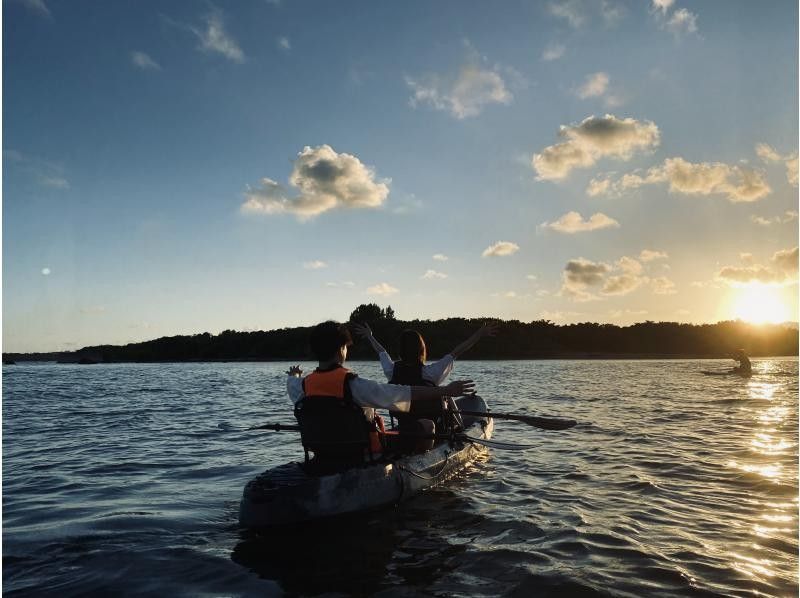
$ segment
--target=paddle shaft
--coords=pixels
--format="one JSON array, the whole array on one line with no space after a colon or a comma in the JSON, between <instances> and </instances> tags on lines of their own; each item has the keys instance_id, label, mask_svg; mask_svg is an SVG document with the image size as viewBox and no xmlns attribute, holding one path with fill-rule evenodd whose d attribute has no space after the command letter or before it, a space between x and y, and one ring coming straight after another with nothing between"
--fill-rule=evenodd
<instances>
[{"instance_id":1,"label":"paddle shaft","mask_svg":"<svg viewBox=\"0 0 800 598\"><path fill-rule=\"evenodd\" d=\"M491 417L495 419L505 419L523 422L535 427L548 430L562 430L570 428L578 424L575 420L560 418L498 413L492 412L488 413L464 410L460 410L460 414L464 415L480 417Z\"/></svg>"}]
</instances>

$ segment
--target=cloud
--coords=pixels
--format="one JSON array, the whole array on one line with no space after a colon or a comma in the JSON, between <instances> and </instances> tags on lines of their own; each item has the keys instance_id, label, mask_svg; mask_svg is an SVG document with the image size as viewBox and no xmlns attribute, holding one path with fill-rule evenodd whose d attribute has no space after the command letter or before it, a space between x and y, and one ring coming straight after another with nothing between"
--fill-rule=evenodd
<instances>
[{"instance_id":1,"label":"cloud","mask_svg":"<svg viewBox=\"0 0 800 598\"><path fill-rule=\"evenodd\" d=\"M49 9L43 0L22 0L22 3L31 11L41 16L48 18L52 18L52 15Z\"/></svg>"},{"instance_id":2,"label":"cloud","mask_svg":"<svg viewBox=\"0 0 800 598\"><path fill-rule=\"evenodd\" d=\"M758 143L755 148L756 154L765 162L783 162L786 168L786 174L788 182L794 186L798 186L798 157L796 153L782 155L766 143Z\"/></svg>"},{"instance_id":3,"label":"cloud","mask_svg":"<svg viewBox=\"0 0 800 598\"><path fill-rule=\"evenodd\" d=\"M527 276L526 274L526 279L533 281L537 280L538 278L536 275L532 274L528 274Z\"/></svg>"},{"instance_id":4,"label":"cloud","mask_svg":"<svg viewBox=\"0 0 800 598\"><path fill-rule=\"evenodd\" d=\"M553 61L557 60L564 56L566 51L566 47L562 44L551 44L543 51L541 56L541 60L546 62Z\"/></svg>"},{"instance_id":5,"label":"cloud","mask_svg":"<svg viewBox=\"0 0 800 598\"><path fill-rule=\"evenodd\" d=\"M479 115L486 106L492 104L510 104L513 97L498 69L486 69L474 64L470 64L461 68L457 76L453 77L429 75L420 80L406 77L406 83L412 89L413 94L409 101L410 105L415 108L421 104L427 104L438 110L446 111L459 120Z\"/></svg>"},{"instance_id":6,"label":"cloud","mask_svg":"<svg viewBox=\"0 0 800 598\"><path fill-rule=\"evenodd\" d=\"M584 168L592 166L601 158L610 157L626 160L630 159L635 152L653 149L660 143L660 134L657 126L652 121L640 121L630 118L619 119L609 113L603 117L589 116L578 125L561 125L559 135L567 141L544 148L541 152L533 155L532 164L538 175L537 180L562 180L575 168Z\"/></svg>"},{"instance_id":7,"label":"cloud","mask_svg":"<svg viewBox=\"0 0 800 598\"><path fill-rule=\"evenodd\" d=\"M674 283L665 277L651 278L645 274L645 266L638 260L628 256L622 256L613 265L603 262L594 262L581 257L568 262L562 273L562 284L559 294L576 302L582 302L598 300L604 297L626 295L647 284L654 294L671 294L675 292Z\"/></svg>"},{"instance_id":8,"label":"cloud","mask_svg":"<svg viewBox=\"0 0 800 598\"><path fill-rule=\"evenodd\" d=\"M717 273L717 278L729 284L746 284L756 282L764 284L791 284L797 280L798 266L798 247L781 250L774 253L766 265L758 264L751 264L752 260L747 260L746 266L725 266Z\"/></svg>"},{"instance_id":9,"label":"cloud","mask_svg":"<svg viewBox=\"0 0 800 598\"><path fill-rule=\"evenodd\" d=\"M131 61L134 66L143 70L161 70L161 66L157 63L146 53L139 51L133 51L130 55Z\"/></svg>"},{"instance_id":10,"label":"cloud","mask_svg":"<svg viewBox=\"0 0 800 598\"><path fill-rule=\"evenodd\" d=\"M565 214L555 221L551 223L544 222L541 226L565 234L574 234L580 232L585 232L609 228L617 228L620 226L617 221L601 213L595 213L587 220L583 220L582 216L578 212L572 211Z\"/></svg>"},{"instance_id":11,"label":"cloud","mask_svg":"<svg viewBox=\"0 0 800 598\"><path fill-rule=\"evenodd\" d=\"M52 272L50 268L49 267L45 267L41 269L41 274L44 276L49 276L51 273Z\"/></svg>"},{"instance_id":12,"label":"cloud","mask_svg":"<svg viewBox=\"0 0 800 598\"><path fill-rule=\"evenodd\" d=\"M199 49L205 52L212 53L217 53L234 62L240 63L244 62L245 58L244 54L235 39L230 36L225 30L223 17L221 12L215 11L203 18L205 22L203 28L199 28L195 26L188 26L188 28L198 39L200 43Z\"/></svg>"},{"instance_id":13,"label":"cloud","mask_svg":"<svg viewBox=\"0 0 800 598\"><path fill-rule=\"evenodd\" d=\"M367 289L367 293L372 295L389 296L399 292L398 289L388 284L389 283L382 282Z\"/></svg>"},{"instance_id":14,"label":"cloud","mask_svg":"<svg viewBox=\"0 0 800 598\"><path fill-rule=\"evenodd\" d=\"M483 257L498 257L511 255L519 251L520 247L516 243L505 241L498 241L484 250L482 254Z\"/></svg>"},{"instance_id":15,"label":"cloud","mask_svg":"<svg viewBox=\"0 0 800 598\"><path fill-rule=\"evenodd\" d=\"M769 219L759 216L752 215L751 219L753 222L762 226L769 226L773 224L789 223L798 220L798 211L787 210L783 216L776 216Z\"/></svg>"},{"instance_id":16,"label":"cloud","mask_svg":"<svg viewBox=\"0 0 800 598\"><path fill-rule=\"evenodd\" d=\"M323 261L319 260L312 260L314 261L304 262L303 264L303 268L313 270L327 268L328 264Z\"/></svg>"},{"instance_id":17,"label":"cloud","mask_svg":"<svg viewBox=\"0 0 800 598\"><path fill-rule=\"evenodd\" d=\"M285 37L279 37L277 40L277 44L280 49L285 50L287 51L291 49L291 45L289 40L288 37L283 36Z\"/></svg>"},{"instance_id":18,"label":"cloud","mask_svg":"<svg viewBox=\"0 0 800 598\"><path fill-rule=\"evenodd\" d=\"M662 15L666 15L667 13L674 3L674 0L652 0L652 9L655 11L660 11Z\"/></svg>"},{"instance_id":19,"label":"cloud","mask_svg":"<svg viewBox=\"0 0 800 598\"><path fill-rule=\"evenodd\" d=\"M446 255L439 253L432 255L432 259L436 260L437 261L447 261L450 259Z\"/></svg>"},{"instance_id":20,"label":"cloud","mask_svg":"<svg viewBox=\"0 0 800 598\"><path fill-rule=\"evenodd\" d=\"M593 74L587 75L585 82L577 91L577 95L582 99L593 97L601 96L606 93L609 83L609 76L604 72L598 72Z\"/></svg>"},{"instance_id":21,"label":"cloud","mask_svg":"<svg viewBox=\"0 0 800 598\"><path fill-rule=\"evenodd\" d=\"M326 285L327 287L336 288L352 288L356 286L354 282L350 281L345 281L343 282L327 282Z\"/></svg>"},{"instance_id":22,"label":"cloud","mask_svg":"<svg viewBox=\"0 0 800 598\"><path fill-rule=\"evenodd\" d=\"M63 190L70 189L70 184L64 175L64 169L61 165L35 157L25 155L15 150L9 149L3 151L3 158L9 162L9 165L5 167L18 169L40 186L52 189Z\"/></svg>"},{"instance_id":23,"label":"cloud","mask_svg":"<svg viewBox=\"0 0 800 598\"><path fill-rule=\"evenodd\" d=\"M268 215L288 213L295 214L301 220L314 217L326 211L337 208L376 208L383 204L389 192L390 179L376 180L374 171L353 155L335 152L328 144L315 147L306 146L298 155L288 182L299 191L299 195L290 198L280 183L268 178L262 179L260 187L247 189L244 202L241 207L242 212L260 213Z\"/></svg>"},{"instance_id":24,"label":"cloud","mask_svg":"<svg viewBox=\"0 0 800 598\"><path fill-rule=\"evenodd\" d=\"M448 275L429 268L421 278L424 279L447 279Z\"/></svg>"},{"instance_id":25,"label":"cloud","mask_svg":"<svg viewBox=\"0 0 800 598\"><path fill-rule=\"evenodd\" d=\"M677 292L675 289L675 283L666 277L658 277L650 280L651 288L654 294L664 295L673 294Z\"/></svg>"},{"instance_id":26,"label":"cloud","mask_svg":"<svg viewBox=\"0 0 800 598\"><path fill-rule=\"evenodd\" d=\"M106 313L106 307L101 305L93 306L84 307L80 309L80 313L84 315L102 315Z\"/></svg>"},{"instance_id":27,"label":"cloud","mask_svg":"<svg viewBox=\"0 0 800 598\"><path fill-rule=\"evenodd\" d=\"M668 254L665 252L656 251L646 249L641 251L639 258L641 261L648 262L659 259L664 259L668 258Z\"/></svg>"},{"instance_id":28,"label":"cloud","mask_svg":"<svg viewBox=\"0 0 800 598\"><path fill-rule=\"evenodd\" d=\"M427 104L435 109L448 112L458 120L478 116L489 104L510 104L514 98L503 75L509 76L512 85L523 86L527 84L522 74L512 68L499 65L490 66L486 57L480 55L468 40L463 41L468 55L465 64L455 73L437 74L433 73L418 77L405 77L406 83L413 93L408 102L414 109L421 104Z\"/></svg>"},{"instance_id":29,"label":"cloud","mask_svg":"<svg viewBox=\"0 0 800 598\"><path fill-rule=\"evenodd\" d=\"M697 33L697 15L684 8L681 8L674 11L666 23L666 28L677 36L686 33Z\"/></svg>"},{"instance_id":30,"label":"cloud","mask_svg":"<svg viewBox=\"0 0 800 598\"><path fill-rule=\"evenodd\" d=\"M732 202L750 202L760 200L771 192L763 172L744 166L732 166L722 163L691 163L680 157L667 158L662 165L650 168L643 175L638 172L626 174L614 181L609 178L592 180L586 190L588 195L620 196L626 192L647 185L668 183L670 192L691 195L702 195L723 194Z\"/></svg>"},{"instance_id":31,"label":"cloud","mask_svg":"<svg viewBox=\"0 0 800 598\"><path fill-rule=\"evenodd\" d=\"M563 0L560 2L550 2L547 7L548 12L553 16L567 21L572 28L579 28L585 24L588 18L585 4L579 0Z\"/></svg>"}]
</instances>

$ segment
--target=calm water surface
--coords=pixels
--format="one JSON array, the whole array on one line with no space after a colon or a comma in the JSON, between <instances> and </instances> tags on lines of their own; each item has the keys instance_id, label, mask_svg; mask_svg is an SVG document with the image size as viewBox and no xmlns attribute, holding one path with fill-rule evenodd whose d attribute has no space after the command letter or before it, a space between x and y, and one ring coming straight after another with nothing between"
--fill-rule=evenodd
<instances>
[{"instance_id":1,"label":"calm water surface","mask_svg":"<svg viewBox=\"0 0 800 598\"><path fill-rule=\"evenodd\" d=\"M495 439L536 444L529 452L489 451L462 476L399 507L341 521L258 536L237 527L237 508L244 484L263 469L303 456L295 434L247 431L254 424L293 420L284 391L286 364L22 365L3 366L3 593L11 595L112 595L238 596L340 594L400 596L676 596L797 596L798 564L798 363L795 358L753 360L753 378L703 376L699 370L731 367L732 361L558 361L458 362L455 376L473 378L494 410L573 417L582 423L570 431L544 432L516 422L496 421ZM380 379L377 362L350 364L362 376Z\"/></svg>"}]
</instances>

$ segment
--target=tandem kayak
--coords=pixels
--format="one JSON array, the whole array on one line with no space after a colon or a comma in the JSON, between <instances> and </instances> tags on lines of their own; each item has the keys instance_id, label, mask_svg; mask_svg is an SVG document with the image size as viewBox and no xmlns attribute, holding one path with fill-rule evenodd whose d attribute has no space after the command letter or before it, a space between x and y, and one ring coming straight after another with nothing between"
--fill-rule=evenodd
<instances>
[{"instance_id":1,"label":"tandem kayak","mask_svg":"<svg viewBox=\"0 0 800 598\"><path fill-rule=\"evenodd\" d=\"M245 487L240 505L239 518L240 525L250 528L259 528L290 524L368 510L398 504L429 488L443 483L468 465L484 448L464 438L464 434L478 440L490 440L493 429L493 420L488 413L486 417L464 416L464 432L424 453L365 465L329 475L313 476L306 474L301 462L288 463L267 470L250 481ZM487 413L487 406L483 399L478 396L456 398L456 404L465 411Z\"/></svg>"}]
</instances>

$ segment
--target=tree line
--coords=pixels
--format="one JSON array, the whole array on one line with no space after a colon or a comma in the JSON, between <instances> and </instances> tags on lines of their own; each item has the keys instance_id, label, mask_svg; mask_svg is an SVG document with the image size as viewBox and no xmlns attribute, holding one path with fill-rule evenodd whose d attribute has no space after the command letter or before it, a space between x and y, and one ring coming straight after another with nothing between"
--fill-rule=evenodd
<instances>
[{"instance_id":1,"label":"tree line","mask_svg":"<svg viewBox=\"0 0 800 598\"><path fill-rule=\"evenodd\" d=\"M398 320L391 305L384 309L375 304L362 304L351 313L349 321L369 323L376 337L392 353L395 340L404 329L417 329L425 338L430 358L442 356L472 334L484 321L493 321L499 324L498 336L485 338L464 355L464 359L497 359L697 357L727 357L734 349L741 348L750 356L798 355L798 330L788 325L753 325L739 320L700 325L648 321L627 326L593 323L559 325L547 320L530 321L466 318L449 318L437 320ZM120 346L104 345L85 347L77 351L48 353L3 353L3 361L43 360L69 362L141 362L313 360L308 346L309 326L265 331L245 332L226 330L216 335L208 333L167 337ZM356 338L349 352L349 359L375 359L375 353L364 340Z\"/></svg>"}]
</instances>

